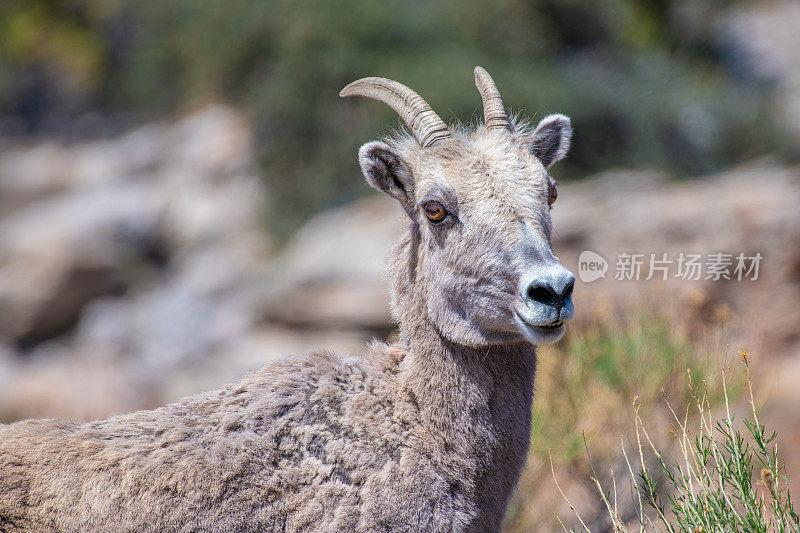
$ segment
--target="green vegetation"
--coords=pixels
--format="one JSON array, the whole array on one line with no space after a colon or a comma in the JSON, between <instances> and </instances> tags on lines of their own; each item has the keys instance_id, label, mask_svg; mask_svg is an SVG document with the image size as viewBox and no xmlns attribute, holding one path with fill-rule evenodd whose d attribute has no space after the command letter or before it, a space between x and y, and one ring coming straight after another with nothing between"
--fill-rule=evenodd
<instances>
[{"instance_id":1,"label":"green vegetation","mask_svg":"<svg viewBox=\"0 0 800 533\"><path fill-rule=\"evenodd\" d=\"M597 323L572 331L561 343L540 350L532 428L532 452L547 459L550 448L556 465L582 461L585 454L584 431L590 445L598 448L597 453L616 452L619 434L631 429L627 418L619 412L621 406L629 405L634 397L647 413L659 404L662 389L682 401L688 401L690 392L682 385L688 368L695 379L704 380L717 364L715 358L692 345L686 336L665 320L650 315L642 314L628 324ZM572 420L572 424L553 424L552 420ZM723 399L720 395L713 399L717 404Z\"/></svg>"},{"instance_id":2,"label":"green vegetation","mask_svg":"<svg viewBox=\"0 0 800 533\"><path fill-rule=\"evenodd\" d=\"M695 381L689 371L688 388L691 397L689 407L679 415L667 399L663 400L672 416L672 428L667 431L675 439L672 446L657 445L646 430L641 413L641 406L635 401L635 427L636 453L630 456L622 449L628 473L637 492L632 499L635 519L623 519L618 502L618 482L622 487L623 481L611 475L611 487L601 484L593 468L593 479L614 531L658 531L695 533L717 531L778 532L800 533L800 518L794 509L785 468L778 452L776 432L769 433L759 420L753 398L748 352L740 349L739 354L745 369L747 387L752 415L736 423L730 404L733 397L727 385L731 371L723 361L722 384L723 410L718 416L707 381ZM592 530L576 511L577 520L585 531Z\"/></svg>"},{"instance_id":3,"label":"green vegetation","mask_svg":"<svg viewBox=\"0 0 800 533\"><path fill-rule=\"evenodd\" d=\"M319 208L346 201L367 191L358 178L354 152L359 144L385 132L398 119L382 106L369 102L339 101L338 91L352 80L367 75L384 75L403 81L421 93L444 118L470 121L480 107L472 79L472 67L480 63L495 76L510 107L537 116L557 111L573 116L577 139L568 160L556 170L560 179L580 176L615 165L663 167L681 176L698 174L775 150L781 143L770 122L760 117L766 106L766 89L730 73L733 57L714 41L715 22L728 2L698 4L679 0L640 1L502 0L488 3L475 0L295 2L283 0L170 0L5 0L0 9L0 117L16 116L23 131L67 130L81 112L99 111L106 116L133 115L141 120L180 110L206 99L223 99L244 107L254 119L261 167L275 200L269 222L272 232L284 236Z\"/></svg>"}]
</instances>

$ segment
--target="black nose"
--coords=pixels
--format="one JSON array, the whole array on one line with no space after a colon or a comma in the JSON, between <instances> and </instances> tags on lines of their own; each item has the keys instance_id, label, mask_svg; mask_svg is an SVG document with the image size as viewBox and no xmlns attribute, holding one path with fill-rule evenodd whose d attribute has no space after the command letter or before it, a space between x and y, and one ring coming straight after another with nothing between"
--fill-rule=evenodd
<instances>
[{"instance_id":1,"label":"black nose","mask_svg":"<svg viewBox=\"0 0 800 533\"><path fill-rule=\"evenodd\" d=\"M529 286L527 291L527 295L529 299L542 304L553 306L560 308L570 300L573 291L575 278L570 272L565 275L559 275L551 277L535 279Z\"/></svg>"}]
</instances>

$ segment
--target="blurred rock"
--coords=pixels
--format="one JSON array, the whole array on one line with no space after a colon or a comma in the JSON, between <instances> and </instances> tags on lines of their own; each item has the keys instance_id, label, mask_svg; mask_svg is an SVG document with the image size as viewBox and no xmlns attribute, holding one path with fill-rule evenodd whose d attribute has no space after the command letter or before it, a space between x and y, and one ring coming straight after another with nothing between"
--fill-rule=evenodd
<instances>
[{"instance_id":1,"label":"blurred rock","mask_svg":"<svg viewBox=\"0 0 800 533\"><path fill-rule=\"evenodd\" d=\"M88 420L128 411L132 405L154 407L156 403L153 398L147 396L147 390L137 386L126 374L127 369L111 361L88 357L66 346L55 343L48 343L38 347L36 356L22 360L18 358L9 360L4 372L0 369L0 423L31 417L61 417Z\"/></svg>"},{"instance_id":2,"label":"blurred rock","mask_svg":"<svg viewBox=\"0 0 800 533\"><path fill-rule=\"evenodd\" d=\"M743 69L765 80L778 83L774 109L774 119L792 134L800 146L800 30L800 3L792 0L782 0L769 2L749 2L738 4L722 23L722 39L726 44L734 49Z\"/></svg>"},{"instance_id":3,"label":"blurred rock","mask_svg":"<svg viewBox=\"0 0 800 533\"><path fill-rule=\"evenodd\" d=\"M75 146L44 145L5 151L0 156L0 196L3 200L0 236L0 334L25 349L70 330L77 324L84 308L101 296L118 296L150 279L155 285L197 276L198 267L207 271L211 286L220 287L259 265L269 248L260 228L264 196L251 160L250 129L245 119L232 109L219 106L205 109L173 124L149 125L116 139ZM198 286L197 279L187 284Z\"/></svg>"},{"instance_id":4,"label":"blurred rock","mask_svg":"<svg viewBox=\"0 0 800 533\"><path fill-rule=\"evenodd\" d=\"M382 196L377 196L358 201L348 206L322 213L304 226L283 252L271 265L268 291L263 296L263 313L267 320L299 327L324 327L365 328L385 333L390 328L388 288L384 273L386 260L393 244L405 229L407 218L395 201Z\"/></svg>"},{"instance_id":5,"label":"blurred rock","mask_svg":"<svg viewBox=\"0 0 800 533\"><path fill-rule=\"evenodd\" d=\"M175 122L147 125L118 138L70 146L51 143L7 149L0 154L0 346L6 346L0 378L0 412L28 416L56 413L85 418L136 408L162 400L170 372L232 349L248 336L258 318L250 302L271 246L262 228L265 193L253 165L250 126L240 113L225 106L212 106Z\"/></svg>"},{"instance_id":6,"label":"blurred rock","mask_svg":"<svg viewBox=\"0 0 800 533\"><path fill-rule=\"evenodd\" d=\"M105 294L118 294L125 291L130 281L125 267L137 261L146 262L152 246L158 242L159 217L165 203L140 183L127 183L116 187L95 187L68 191L53 197L46 197L0 220L0 307L0 334L25 347L63 332L75 324L81 309L91 300Z\"/></svg>"}]
</instances>

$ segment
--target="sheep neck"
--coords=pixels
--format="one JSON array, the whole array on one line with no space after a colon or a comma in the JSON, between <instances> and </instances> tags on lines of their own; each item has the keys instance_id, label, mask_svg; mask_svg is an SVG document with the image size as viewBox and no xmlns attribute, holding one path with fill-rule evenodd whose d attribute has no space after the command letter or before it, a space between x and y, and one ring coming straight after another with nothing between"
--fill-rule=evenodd
<instances>
[{"instance_id":1,"label":"sheep neck","mask_svg":"<svg viewBox=\"0 0 800 533\"><path fill-rule=\"evenodd\" d=\"M493 530L497 528L524 466L530 439L531 409L536 361L535 348L527 343L496 345L472 348L452 343L440 334L429 319L421 318L414 324L402 324L400 342L406 345L406 355L399 368L399 385L418 413L418 421L432 438L432 447L440 460L448 466L453 466L468 479L478 513L475 517L477 530Z\"/></svg>"},{"instance_id":2,"label":"sheep neck","mask_svg":"<svg viewBox=\"0 0 800 533\"><path fill-rule=\"evenodd\" d=\"M524 343L470 347L453 343L440 334L429 320L422 320L406 335L401 335L401 342L407 346L407 354L401 366L401 379L403 386L412 392L426 421L434 427L445 429L449 425L464 426L460 423L472 413L487 411L495 421L494 405L502 398L514 398L514 403L523 402L526 411L530 410L536 362L535 348L528 343Z\"/></svg>"}]
</instances>

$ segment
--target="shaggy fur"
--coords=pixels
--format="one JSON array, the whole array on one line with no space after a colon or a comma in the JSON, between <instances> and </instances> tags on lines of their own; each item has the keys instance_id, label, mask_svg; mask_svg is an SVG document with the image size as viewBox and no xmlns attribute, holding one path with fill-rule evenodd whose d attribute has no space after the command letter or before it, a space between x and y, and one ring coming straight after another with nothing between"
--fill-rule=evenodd
<instances>
[{"instance_id":1,"label":"shaggy fur","mask_svg":"<svg viewBox=\"0 0 800 533\"><path fill-rule=\"evenodd\" d=\"M367 182L398 199L412 221L390 260L392 308L401 330L397 344L373 343L361 358L321 352L285 359L220 390L190 397L161 408L84 424L61 420L27 420L0 428L0 531L498 531L525 460L529 442L531 403L536 360L533 343L554 342L563 332L542 333L527 316L542 316L540 324L571 317L571 309L554 311L526 299L525 278L560 267L550 248L549 179L538 153L548 165L564 155L569 138L569 120L558 116L543 132L516 125L516 133L487 131L481 126L425 149L407 137L362 146L360 160ZM443 203L449 215L439 224L427 221L422 206L431 199Z\"/></svg>"}]
</instances>

